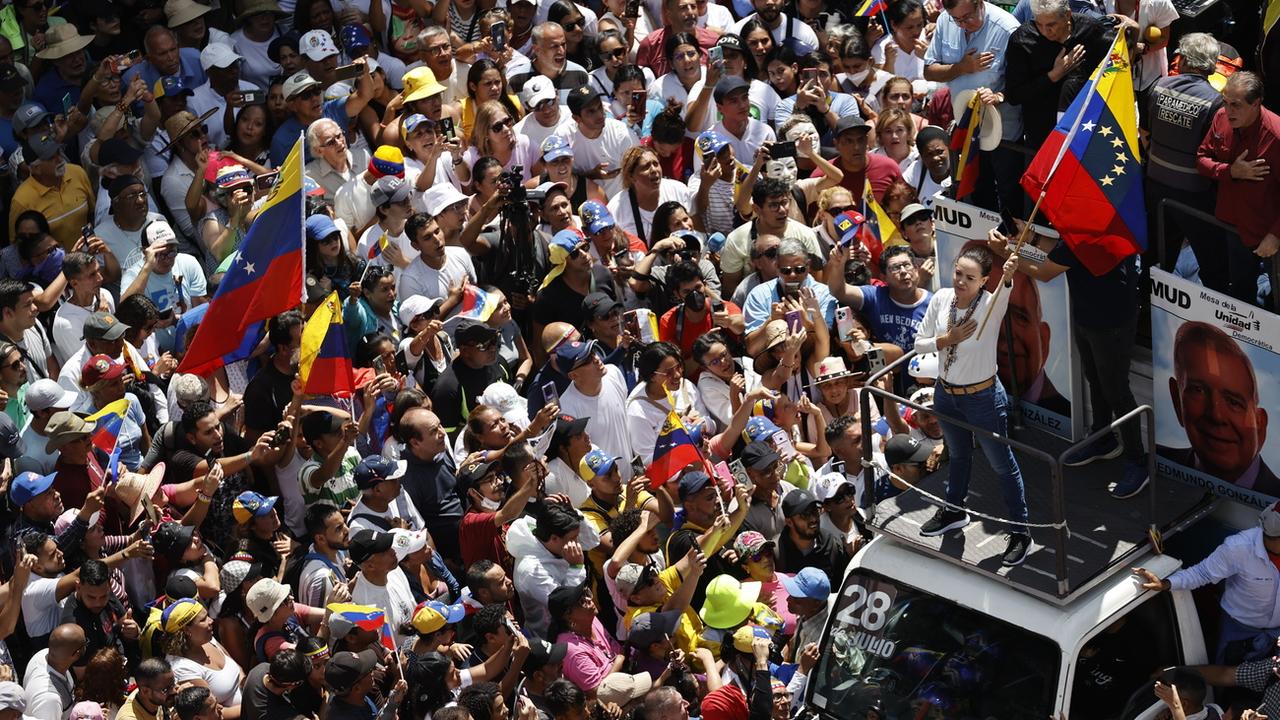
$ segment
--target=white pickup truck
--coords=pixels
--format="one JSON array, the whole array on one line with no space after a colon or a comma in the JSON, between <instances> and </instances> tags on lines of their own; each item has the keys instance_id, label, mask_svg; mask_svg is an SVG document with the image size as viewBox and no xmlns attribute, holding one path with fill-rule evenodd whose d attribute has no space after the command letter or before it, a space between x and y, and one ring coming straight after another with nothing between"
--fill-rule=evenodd
<instances>
[{"instance_id":1,"label":"white pickup truck","mask_svg":"<svg viewBox=\"0 0 1280 720\"><path fill-rule=\"evenodd\" d=\"M1192 593L1144 591L1129 568L1140 565L1165 578L1184 564L1175 555L1155 553L1147 531L1159 528L1161 541L1184 539L1189 562L1199 561L1226 534L1256 523L1257 511L1166 480L1152 481L1150 496L1124 502L1108 496L1105 485L1118 470L1101 463L1062 474L1066 543L1053 528L1033 529L1033 550L1025 565L1011 569L1000 566L1004 525L976 518L965 530L939 538L921 538L917 528L937 507L918 493L908 492L874 506L869 522L879 533L854 558L841 587L833 594L819 660L806 688L806 709L830 720L954 720L1045 720L1063 715L1070 720L1124 720L1156 717L1163 708L1150 691L1152 674L1163 666L1205 664L1212 649L1201 627L1216 631L1215 602L1200 597L1202 619ZM999 516L1004 509L990 469L975 459L969 507ZM1046 514L1047 476L1022 459L1034 524L1054 520ZM921 489L940 495L946 471L922 481ZM1058 553L1065 553L1067 562L1059 566Z\"/></svg>"}]
</instances>

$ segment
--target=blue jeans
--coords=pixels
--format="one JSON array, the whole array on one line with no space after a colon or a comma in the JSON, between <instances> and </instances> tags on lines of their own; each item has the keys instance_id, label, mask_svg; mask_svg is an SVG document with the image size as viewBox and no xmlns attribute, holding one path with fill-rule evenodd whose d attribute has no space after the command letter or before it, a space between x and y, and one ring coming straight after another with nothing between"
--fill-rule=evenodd
<instances>
[{"instance_id":1,"label":"blue jeans","mask_svg":"<svg viewBox=\"0 0 1280 720\"><path fill-rule=\"evenodd\" d=\"M992 387L970 395L953 395L941 389L935 393L935 409L939 414L945 441L950 457L945 499L953 505L963 507L968 493L973 447L973 434L969 430L942 419L945 415L1007 437L1008 398L998 378ZM1019 466L1009 446L988 438L980 438L979 443L991 466L1000 477L1005 501L1011 519L1016 523L1028 522L1028 511L1024 485ZM1027 532L1027 527L1015 524L1010 530L1014 532Z\"/></svg>"}]
</instances>

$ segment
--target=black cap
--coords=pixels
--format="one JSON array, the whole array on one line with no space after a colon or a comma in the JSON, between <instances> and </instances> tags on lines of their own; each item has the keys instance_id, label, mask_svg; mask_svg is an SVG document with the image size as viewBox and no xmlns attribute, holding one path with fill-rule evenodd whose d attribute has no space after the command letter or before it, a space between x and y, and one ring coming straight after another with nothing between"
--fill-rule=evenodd
<instances>
[{"instance_id":1,"label":"black cap","mask_svg":"<svg viewBox=\"0 0 1280 720\"><path fill-rule=\"evenodd\" d=\"M597 91L591 87L584 85L569 91L566 103L573 115L580 115L583 110L591 106L593 102L601 102L600 97Z\"/></svg>"},{"instance_id":2,"label":"black cap","mask_svg":"<svg viewBox=\"0 0 1280 720\"><path fill-rule=\"evenodd\" d=\"M589 314L592 319L602 319L614 309L623 305L607 293L596 291L587 295L582 302L582 309Z\"/></svg>"},{"instance_id":3,"label":"black cap","mask_svg":"<svg viewBox=\"0 0 1280 720\"><path fill-rule=\"evenodd\" d=\"M12 63L0 63L0 90L14 91L25 87L25 81Z\"/></svg>"},{"instance_id":4,"label":"black cap","mask_svg":"<svg viewBox=\"0 0 1280 720\"><path fill-rule=\"evenodd\" d=\"M377 663L377 653L370 648L357 653L344 651L334 654L327 663L324 672L324 680L329 689L338 694L344 694L350 691L360 679L372 672Z\"/></svg>"},{"instance_id":5,"label":"black cap","mask_svg":"<svg viewBox=\"0 0 1280 720\"><path fill-rule=\"evenodd\" d=\"M327 411L313 411L303 416L301 420L301 428L304 439L309 443L326 434L342 432L343 421L336 415Z\"/></svg>"},{"instance_id":6,"label":"black cap","mask_svg":"<svg viewBox=\"0 0 1280 720\"><path fill-rule=\"evenodd\" d=\"M587 582L583 580L581 584L559 587L551 591L548 599L548 612L553 624L563 617L565 613L580 603L582 599L587 593L588 589Z\"/></svg>"},{"instance_id":7,"label":"black cap","mask_svg":"<svg viewBox=\"0 0 1280 720\"><path fill-rule=\"evenodd\" d=\"M837 137L846 131L853 130L870 130L871 126L860 115L851 115L841 118L837 124L833 135Z\"/></svg>"},{"instance_id":8,"label":"black cap","mask_svg":"<svg viewBox=\"0 0 1280 720\"><path fill-rule=\"evenodd\" d=\"M886 464L891 467L898 464L912 464L925 462L931 454L931 449L906 433L900 433L892 436L886 443L884 454Z\"/></svg>"},{"instance_id":9,"label":"black cap","mask_svg":"<svg viewBox=\"0 0 1280 720\"><path fill-rule=\"evenodd\" d=\"M483 343L497 338L499 334L498 330L487 323L473 318L463 318L457 324L454 335L456 341L459 345L466 344Z\"/></svg>"},{"instance_id":10,"label":"black cap","mask_svg":"<svg viewBox=\"0 0 1280 720\"><path fill-rule=\"evenodd\" d=\"M170 562L175 564L179 563L183 554L190 545L196 528L190 525L184 525L177 522L164 522L152 534L151 540L154 550L158 554L167 558Z\"/></svg>"},{"instance_id":11,"label":"black cap","mask_svg":"<svg viewBox=\"0 0 1280 720\"><path fill-rule=\"evenodd\" d=\"M144 186L143 181L134 175L130 174L123 174L111 179L107 188L109 197L114 199L129 188L136 185L140 186Z\"/></svg>"},{"instance_id":12,"label":"black cap","mask_svg":"<svg viewBox=\"0 0 1280 720\"><path fill-rule=\"evenodd\" d=\"M797 488L789 492L782 500L782 509L784 517L789 518L803 513L812 508L820 506L819 501L810 493L806 490Z\"/></svg>"},{"instance_id":13,"label":"black cap","mask_svg":"<svg viewBox=\"0 0 1280 720\"><path fill-rule=\"evenodd\" d=\"M694 471L683 474L680 479L678 485L678 490L679 498L683 501L689 496L701 490L711 483L711 478L706 472L700 471Z\"/></svg>"},{"instance_id":14,"label":"black cap","mask_svg":"<svg viewBox=\"0 0 1280 720\"><path fill-rule=\"evenodd\" d=\"M381 532L366 528L359 530L350 538L348 553L353 563L357 565L374 556L387 551L393 547L394 537L390 532Z\"/></svg>"},{"instance_id":15,"label":"black cap","mask_svg":"<svg viewBox=\"0 0 1280 720\"><path fill-rule=\"evenodd\" d=\"M171 602L179 599L196 597L197 589L194 579L187 575L177 574L171 574L165 585L165 596Z\"/></svg>"},{"instance_id":16,"label":"black cap","mask_svg":"<svg viewBox=\"0 0 1280 720\"><path fill-rule=\"evenodd\" d=\"M727 76L721 78L716 84L713 91L713 98L716 103L720 103L730 94L738 90L749 89L749 83L741 77L737 76Z\"/></svg>"},{"instance_id":17,"label":"black cap","mask_svg":"<svg viewBox=\"0 0 1280 720\"><path fill-rule=\"evenodd\" d=\"M779 460L780 456L770 445L764 442L752 442L745 447L742 453L742 461L749 468L757 470L764 470Z\"/></svg>"},{"instance_id":18,"label":"black cap","mask_svg":"<svg viewBox=\"0 0 1280 720\"><path fill-rule=\"evenodd\" d=\"M474 487L493 471L501 469L500 463L496 461L490 462L475 461L463 464L459 469L456 476L457 482L456 490L459 495L465 497L468 490Z\"/></svg>"},{"instance_id":19,"label":"black cap","mask_svg":"<svg viewBox=\"0 0 1280 720\"><path fill-rule=\"evenodd\" d=\"M650 612L639 614L634 618L627 642L641 651L647 650L651 644L661 641L665 638L674 637L682 615L682 610L671 610L663 612Z\"/></svg>"},{"instance_id":20,"label":"black cap","mask_svg":"<svg viewBox=\"0 0 1280 720\"><path fill-rule=\"evenodd\" d=\"M742 40L738 34L730 33L726 33L716 41L715 46L736 51L745 55L746 50Z\"/></svg>"},{"instance_id":21,"label":"black cap","mask_svg":"<svg viewBox=\"0 0 1280 720\"><path fill-rule=\"evenodd\" d=\"M576 418L570 415L562 414L556 418L556 425L547 452L548 457L554 457L562 446L567 443L569 439L584 432L590 418Z\"/></svg>"},{"instance_id":22,"label":"black cap","mask_svg":"<svg viewBox=\"0 0 1280 720\"><path fill-rule=\"evenodd\" d=\"M97 164L101 167L112 164L130 164L138 161L142 156L143 152L126 141L114 138L101 142Z\"/></svg>"},{"instance_id":23,"label":"black cap","mask_svg":"<svg viewBox=\"0 0 1280 720\"><path fill-rule=\"evenodd\" d=\"M564 659L567 653L567 643L551 643L541 639L531 638L529 642L529 654L524 665L525 672L530 673L550 665L559 665Z\"/></svg>"}]
</instances>

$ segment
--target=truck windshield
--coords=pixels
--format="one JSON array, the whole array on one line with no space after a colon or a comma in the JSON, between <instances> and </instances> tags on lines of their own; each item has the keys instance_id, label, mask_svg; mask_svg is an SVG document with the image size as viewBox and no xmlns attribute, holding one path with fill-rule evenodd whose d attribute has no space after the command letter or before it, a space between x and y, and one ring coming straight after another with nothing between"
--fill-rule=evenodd
<instances>
[{"instance_id":1,"label":"truck windshield","mask_svg":"<svg viewBox=\"0 0 1280 720\"><path fill-rule=\"evenodd\" d=\"M855 571L848 576L834 608L834 616L822 641L820 661L810 678L811 704L824 715L841 720L919 720L930 718L953 720L997 718L1004 720L1042 720L1051 714L1060 658L1056 644L1046 638L987 615L967 609L943 598L865 571Z\"/></svg>"}]
</instances>

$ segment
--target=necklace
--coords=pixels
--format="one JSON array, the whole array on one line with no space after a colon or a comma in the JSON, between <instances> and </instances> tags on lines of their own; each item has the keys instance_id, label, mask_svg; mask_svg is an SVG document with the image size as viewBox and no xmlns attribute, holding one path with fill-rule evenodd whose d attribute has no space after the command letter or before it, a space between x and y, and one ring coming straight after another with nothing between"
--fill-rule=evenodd
<instances>
[{"instance_id":1,"label":"necklace","mask_svg":"<svg viewBox=\"0 0 1280 720\"><path fill-rule=\"evenodd\" d=\"M955 328L971 319L981 301L985 288L981 288L978 294L970 304L963 317L957 323L957 303L958 297L953 293L949 311L949 329ZM948 374L957 357L957 348L960 343L955 343L944 349L944 360L942 376Z\"/></svg>"}]
</instances>

